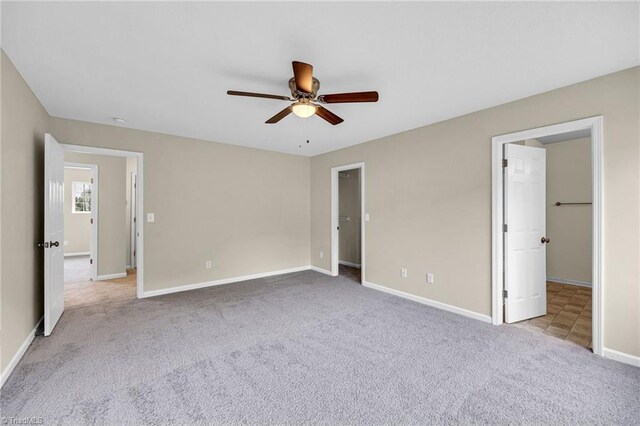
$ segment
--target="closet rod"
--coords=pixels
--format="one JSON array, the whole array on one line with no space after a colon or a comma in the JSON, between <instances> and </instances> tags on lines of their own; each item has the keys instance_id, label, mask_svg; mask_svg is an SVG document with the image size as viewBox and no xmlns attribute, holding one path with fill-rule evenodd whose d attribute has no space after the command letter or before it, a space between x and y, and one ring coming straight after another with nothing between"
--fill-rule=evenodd
<instances>
[{"instance_id":1,"label":"closet rod","mask_svg":"<svg viewBox=\"0 0 640 426\"><path fill-rule=\"evenodd\" d=\"M571 205L590 205L593 203L591 202L559 202L559 201L555 203L556 206Z\"/></svg>"}]
</instances>

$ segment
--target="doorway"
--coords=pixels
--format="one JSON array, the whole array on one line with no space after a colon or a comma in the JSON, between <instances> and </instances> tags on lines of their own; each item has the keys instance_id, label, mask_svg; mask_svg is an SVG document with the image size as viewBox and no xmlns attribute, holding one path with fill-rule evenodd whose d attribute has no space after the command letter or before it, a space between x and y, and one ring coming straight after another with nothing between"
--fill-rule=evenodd
<instances>
[{"instance_id":1,"label":"doorway","mask_svg":"<svg viewBox=\"0 0 640 426\"><path fill-rule=\"evenodd\" d=\"M143 296L143 224L134 219L141 216L143 193L143 157L141 153L82 146L60 144L49 134L45 134L45 224L44 243L39 245L45 249L44 275L45 279L45 335L49 336L65 309L139 297ZM131 217L136 223L135 231L125 230ZM132 269L129 250L135 246L135 263ZM126 181L135 174L137 182L133 185ZM65 171L78 175L65 180ZM80 228L78 233L74 228L76 220ZM70 211L69 217L64 217L67 207ZM102 178L102 183L98 179L98 169ZM87 262L91 272L87 273ZM100 190L103 183L108 185ZM98 204L98 192L101 196ZM128 166L133 167L133 174ZM130 199L135 196L135 203Z\"/></svg>"},{"instance_id":2,"label":"doorway","mask_svg":"<svg viewBox=\"0 0 640 426\"><path fill-rule=\"evenodd\" d=\"M133 186L130 181L136 170L136 162L134 157L123 157L82 153L65 151L64 232L64 303L65 309L83 307L136 298L136 268L131 266L131 220L132 194L130 190ZM98 181L98 169L101 173ZM98 204L98 192L101 196ZM123 198L127 203L122 204Z\"/></svg>"},{"instance_id":3,"label":"doorway","mask_svg":"<svg viewBox=\"0 0 640 426\"><path fill-rule=\"evenodd\" d=\"M596 354L602 354L602 296L601 255L602 227L601 184L602 116L493 137L493 258L492 279L493 295L492 318L494 324L516 323L520 326L540 329L548 334L574 342L586 347L591 346ZM561 155L566 156L564 164L556 164ZM549 158L553 164L547 168ZM581 157L583 164L577 165ZM574 181L580 176L581 182Z\"/></svg>"},{"instance_id":4,"label":"doorway","mask_svg":"<svg viewBox=\"0 0 640 426\"><path fill-rule=\"evenodd\" d=\"M332 184L332 272L333 276L341 276L347 279L361 284L364 283L364 239L365 233L364 190L365 186L364 163L356 163L332 168L331 180Z\"/></svg>"},{"instance_id":5,"label":"doorway","mask_svg":"<svg viewBox=\"0 0 640 426\"><path fill-rule=\"evenodd\" d=\"M98 165L89 163L78 163L65 161L64 166L64 244L64 279L65 283L97 280L97 264L93 259L97 259L98 197Z\"/></svg>"}]
</instances>

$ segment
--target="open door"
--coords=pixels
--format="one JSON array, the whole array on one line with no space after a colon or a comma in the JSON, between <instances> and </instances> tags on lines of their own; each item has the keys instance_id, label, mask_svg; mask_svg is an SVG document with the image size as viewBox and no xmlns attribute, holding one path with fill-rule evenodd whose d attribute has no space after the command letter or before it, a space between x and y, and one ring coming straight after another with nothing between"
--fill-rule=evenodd
<instances>
[{"instance_id":1,"label":"open door","mask_svg":"<svg viewBox=\"0 0 640 426\"><path fill-rule=\"evenodd\" d=\"M44 336L49 336L64 311L64 249L63 245L64 239L64 148L49 134L45 134L45 173L44 189L45 195L44 214L45 218L44 231L44 280L45 297L44 306Z\"/></svg>"},{"instance_id":2,"label":"open door","mask_svg":"<svg viewBox=\"0 0 640 426\"><path fill-rule=\"evenodd\" d=\"M546 314L546 245L549 241L546 237L546 155L545 149L507 143L504 148L507 162L504 174L504 214L506 227L504 232L505 298L505 322L512 323Z\"/></svg>"}]
</instances>

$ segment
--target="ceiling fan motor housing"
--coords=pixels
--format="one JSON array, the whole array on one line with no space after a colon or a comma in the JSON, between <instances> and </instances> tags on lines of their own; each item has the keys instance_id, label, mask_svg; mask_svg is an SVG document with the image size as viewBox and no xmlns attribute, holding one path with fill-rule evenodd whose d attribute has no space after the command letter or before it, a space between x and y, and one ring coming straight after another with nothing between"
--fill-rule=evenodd
<instances>
[{"instance_id":1,"label":"ceiling fan motor housing","mask_svg":"<svg viewBox=\"0 0 640 426\"><path fill-rule=\"evenodd\" d=\"M292 77L289 81L289 87L293 98L295 99L304 98L314 100L317 96L320 86L319 80L314 77L312 79L312 92L308 93L301 91L299 91L295 83L295 77Z\"/></svg>"}]
</instances>

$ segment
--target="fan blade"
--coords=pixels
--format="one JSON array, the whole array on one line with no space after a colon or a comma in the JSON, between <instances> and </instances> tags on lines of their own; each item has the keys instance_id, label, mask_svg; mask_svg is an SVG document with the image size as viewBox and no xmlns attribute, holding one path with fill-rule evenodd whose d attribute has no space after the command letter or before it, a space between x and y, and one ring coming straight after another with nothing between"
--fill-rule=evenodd
<instances>
[{"instance_id":1,"label":"fan blade","mask_svg":"<svg viewBox=\"0 0 640 426\"><path fill-rule=\"evenodd\" d=\"M330 111L321 106L317 106L316 114L328 122L333 125L341 124L344 120Z\"/></svg>"},{"instance_id":2,"label":"fan blade","mask_svg":"<svg viewBox=\"0 0 640 426\"><path fill-rule=\"evenodd\" d=\"M294 61L292 62L293 68L295 81L297 89L302 92L308 93L312 93L312 82L313 66L302 62Z\"/></svg>"},{"instance_id":3,"label":"fan blade","mask_svg":"<svg viewBox=\"0 0 640 426\"><path fill-rule=\"evenodd\" d=\"M287 116L292 112L291 107L292 106L289 106L278 113L269 119L264 123L269 124L274 124L278 122L282 119Z\"/></svg>"},{"instance_id":4,"label":"fan blade","mask_svg":"<svg viewBox=\"0 0 640 426\"><path fill-rule=\"evenodd\" d=\"M374 91L367 92L359 92L347 93L331 94L323 95L319 96L318 101L326 103L335 103L370 102L377 102L379 98L378 92Z\"/></svg>"},{"instance_id":5,"label":"fan blade","mask_svg":"<svg viewBox=\"0 0 640 426\"><path fill-rule=\"evenodd\" d=\"M255 97L260 98L272 99L281 100L292 101L292 99L286 96L274 95L249 92L236 91L230 90L226 92L228 95L237 96Z\"/></svg>"}]
</instances>

